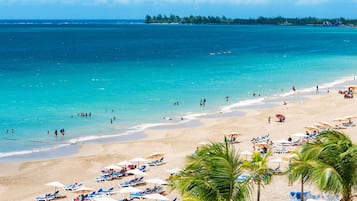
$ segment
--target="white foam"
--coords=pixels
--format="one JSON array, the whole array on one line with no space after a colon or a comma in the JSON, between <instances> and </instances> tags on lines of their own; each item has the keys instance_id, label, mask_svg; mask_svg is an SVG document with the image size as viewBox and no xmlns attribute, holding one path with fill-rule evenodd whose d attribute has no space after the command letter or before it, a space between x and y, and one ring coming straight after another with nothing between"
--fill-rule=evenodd
<instances>
[{"instance_id":1,"label":"white foam","mask_svg":"<svg viewBox=\"0 0 357 201\"><path fill-rule=\"evenodd\" d=\"M229 112L233 111L233 109L247 106L254 105L262 104L264 102L265 98L263 97L260 98L252 99L243 100L233 104L226 106L222 107L221 110L223 112Z\"/></svg>"},{"instance_id":2,"label":"white foam","mask_svg":"<svg viewBox=\"0 0 357 201\"><path fill-rule=\"evenodd\" d=\"M0 158L8 157L13 156L23 155L36 153L41 152L48 151L54 149L55 149L71 145L69 144L59 144L61 145L57 145L53 147L41 148L31 150L27 150L11 152L0 153Z\"/></svg>"},{"instance_id":3,"label":"white foam","mask_svg":"<svg viewBox=\"0 0 357 201\"><path fill-rule=\"evenodd\" d=\"M188 113L176 119L184 118L182 121L170 121L170 123L154 123L142 124L131 127L128 130L118 134L104 135L97 136L95 135L82 137L70 140L66 143L58 145L51 147L20 151L0 153L0 158L14 156L36 153L50 150L63 147L68 146L82 142L100 139L116 137L123 136L135 133L144 131L150 128L154 127L170 125L175 125L188 122L199 118L205 116L209 115L209 113ZM247 106L264 104L267 99L277 97L285 97L298 94L302 94L308 92L312 92L316 90L316 86L312 86L314 87L310 87L295 91L290 91L286 93L280 94L276 94L271 97L263 97L251 99L243 100L233 104L226 106L222 107L220 111L216 112L231 112L235 109ZM349 76L326 83L319 85L319 89L326 89L338 85L345 84L349 81L354 81L354 76Z\"/></svg>"}]
</instances>

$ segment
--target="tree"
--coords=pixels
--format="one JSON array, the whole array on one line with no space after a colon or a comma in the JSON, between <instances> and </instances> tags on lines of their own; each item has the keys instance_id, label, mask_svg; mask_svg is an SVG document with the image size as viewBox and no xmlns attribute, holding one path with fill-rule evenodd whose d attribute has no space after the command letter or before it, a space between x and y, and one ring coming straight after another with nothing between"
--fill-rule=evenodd
<instances>
[{"instance_id":1,"label":"tree","mask_svg":"<svg viewBox=\"0 0 357 201\"><path fill-rule=\"evenodd\" d=\"M145 19L145 23L151 23L152 21L152 19L150 15L146 15Z\"/></svg>"},{"instance_id":2,"label":"tree","mask_svg":"<svg viewBox=\"0 0 357 201\"><path fill-rule=\"evenodd\" d=\"M219 201L244 201L249 199L251 191L250 185L248 181L240 182L236 179L243 173L242 161L232 145L227 144L229 143L225 139L225 143L212 143L204 146L197 150L195 154L187 157L185 168L180 174L172 179L173 183L173 188L179 190L183 196L184 200Z\"/></svg>"},{"instance_id":3,"label":"tree","mask_svg":"<svg viewBox=\"0 0 357 201\"><path fill-rule=\"evenodd\" d=\"M311 159L299 152L296 152L296 157L291 158L291 162L292 161L289 165L288 174L289 172L289 181L290 179L293 181L300 180L301 184L301 200L304 200L304 184L308 181L310 180L315 161Z\"/></svg>"},{"instance_id":4,"label":"tree","mask_svg":"<svg viewBox=\"0 0 357 201\"><path fill-rule=\"evenodd\" d=\"M249 161L244 161L243 166L243 167L249 171L250 177L249 175L249 180L251 180L257 184L257 201L260 201L260 194L261 188L265 185L263 184L268 184L271 182L273 173L273 169L269 168L267 162L267 158L270 154L269 152L265 155L264 156L259 152L254 152L251 158L253 160Z\"/></svg>"},{"instance_id":5,"label":"tree","mask_svg":"<svg viewBox=\"0 0 357 201\"><path fill-rule=\"evenodd\" d=\"M317 138L312 142L303 147L302 154L311 159L317 161L314 165L311 178L313 182L315 182L322 191L331 193L340 194L342 197L341 201L352 201L352 189L357 189L357 145L352 143L351 139L346 134L333 130L331 131L325 131L319 134Z\"/></svg>"}]
</instances>

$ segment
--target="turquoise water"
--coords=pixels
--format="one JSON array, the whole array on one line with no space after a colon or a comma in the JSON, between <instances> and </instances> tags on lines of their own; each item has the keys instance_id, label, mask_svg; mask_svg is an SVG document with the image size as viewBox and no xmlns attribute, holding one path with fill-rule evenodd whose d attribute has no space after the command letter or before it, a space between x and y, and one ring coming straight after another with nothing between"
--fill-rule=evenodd
<instances>
[{"instance_id":1,"label":"turquoise water","mask_svg":"<svg viewBox=\"0 0 357 201\"><path fill-rule=\"evenodd\" d=\"M357 30L350 28L299 27L277 26L154 25L134 24L97 24L67 25L49 24L45 25L27 24L0 25L0 157L12 155L59 146L64 146L115 134L121 135L142 130L152 125L177 122L189 119L197 114L212 113L222 110L227 111L242 106L260 102L265 98L290 94L291 85L295 85L298 90L313 91L317 84L323 89L329 87L348 76L356 75ZM66 135L54 137L54 130L65 129ZM206 107L200 107L200 99L207 99ZM80 117L78 113L91 113L91 117ZM177 100L181 104L177 106L172 105ZM253 92L262 96L252 97ZM228 102L224 99L230 97Z\"/></svg>"}]
</instances>

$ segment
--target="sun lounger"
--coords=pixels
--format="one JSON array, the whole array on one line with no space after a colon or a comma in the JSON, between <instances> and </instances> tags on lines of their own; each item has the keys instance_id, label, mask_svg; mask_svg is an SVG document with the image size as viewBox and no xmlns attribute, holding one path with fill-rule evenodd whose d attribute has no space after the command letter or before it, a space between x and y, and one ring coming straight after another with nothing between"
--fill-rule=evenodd
<instances>
[{"instance_id":1,"label":"sun lounger","mask_svg":"<svg viewBox=\"0 0 357 201\"><path fill-rule=\"evenodd\" d=\"M114 191L114 187L112 187L106 190L102 189L100 189L98 190L97 194L102 195L111 195L115 193Z\"/></svg>"},{"instance_id":2,"label":"sun lounger","mask_svg":"<svg viewBox=\"0 0 357 201\"><path fill-rule=\"evenodd\" d=\"M79 183L70 184L64 187L65 190L68 191L72 191L77 189L84 184L81 182Z\"/></svg>"},{"instance_id":3,"label":"sun lounger","mask_svg":"<svg viewBox=\"0 0 357 201\"><path fill-rule=\"evenodd\" d=\"M47 194L44 194L46 195L36 197L35 200L38 201L48 201L54 199L54 198L51 193Z\"/></svg>"},{"instance_id":4,"label":"sun lounger","mask_svg":"<svg viewBox=\"0 0 357 201\"><path fill-rule=\"evenodd\" d=\"M148 163L149 166L157 166L161 165L165 163L164 161L164 157L161 157L161 158L154 161Z\"/></svg>"},{"instance_id":5,"label":"sun lounger","mask_svg":"<svg viewBox=\"0 0 357 201\"><path fill-rule=\"evenodd\" d=\"M139 169L140 171L145 172L147 171L147 165L142 165Z\"/></svg>"},{"instance_id":6,"label":"sun lounger","mask_svg":"<svg viewBox=\"0 0 357 201\"><path fill-rule=\"evenodd\" d=\"M144 181L144 177L139 177L141 178L135 178L131 180L127 181L125 181L121 183L120 184L121 187L125 187L134 186L145 183Z\"/></svg>"},{"instance_id":7,"label":"sun lounger","mask_svg":"<svg viewBox=\"0 0 357 201\"><path fill-rule=\"evenodd\" d=\"M36 197L35 200L38 201L49 201L57 198L64 197L59 195L59 191L57 191L53 193L44 194L46 195Z\"/></svg>"}]
</instances>

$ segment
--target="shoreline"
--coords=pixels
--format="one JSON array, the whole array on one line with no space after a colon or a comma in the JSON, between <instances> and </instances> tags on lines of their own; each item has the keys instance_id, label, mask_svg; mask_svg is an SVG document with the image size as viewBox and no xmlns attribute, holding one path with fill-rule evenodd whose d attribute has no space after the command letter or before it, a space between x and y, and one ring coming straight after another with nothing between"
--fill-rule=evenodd
<instances>
[{"instance_id":1,"label":"shoreline","mask_svg":"<svg viewBox=\"0 0 357 201\"><path fill-rule=\"evenodd\" d=\"M52 190L42 184L57 180L67 184L77 181L83 181L87 186L95 188L113 186L117 189L118 184L124 179L109 182L98 183L93 180L104 166L115 163L135 157L144 157L154 152L165 152L166 165L148 169L148 173L153 177L164 179L169 175L166 171L172 168L182 168L185 157L194 151L199 142L206 141L222 141L224 135L232 131L238 131L243 135L239 137L240 143L233 145L240 151L252 149L250 139L268 133L273 141L282 138L286 138L293 133L302 132L307 125L321 121L331 122L336 117L357 114L357 104L356 99L345 99L338 92L337 87L329 93L312 94L305 99L288 102L288 105L278 104L273 108L249 109L243 110L244 115L236 117L222 117L218 113L216 118L200 118L200 126L188 128L158 129L145 129L146 138L124 142L111 142L103 144L83 144L75 155L37 160L29 160L13 162L0 162L0 196L6 201L16 200L21 201L29 200ZM296 182L293 186L288 187L286 178L282 176L273 179L273 183L262 189L262 197L270 196L270 200L277 201L287 198L289 190L299 190L300 183ZM267 117L277 113L284 113L287 118L285 123L278 123L274 116L271 124L267 124ZM351 135L357 131L356 127L350 127L341 131L350 135L355 143L357 136ZM70 200L75 194L61 191L69 198L64 200ZM171 198L177 196L177 192L170 192L166 195ZM316 190L313 186L307 185L306 189ZM348 86L348 82L339 87ZM116 197L123 196L117 193ZM28 188L30 184L32 188Z\"/></svg>"},{"instance_id":2,"label":"shoreline","mask_svg":"<svg viewBox=\"0 0 357 201\"><path fill-rule=\"evenodd\" d=\"M174 120L166 123L146 124L142 124L110 134L102 135L95 135L85 136L68 140L68 142L51 147L47 147L31 150L26 150L0 153L0 162L7 162L16 161L20 162L26 160L38 160L70 156L75 154L79 151L80 147L86 144L105 144L109 142L125 142L145 139L146 137L145 131L152 129L154 130L167 129L194 128L201 125L201 120L208 118L227 118L240 117L244 116L247 110L256 110L276 108L277 107L284 102L297 101L303 101L309 99L311 95L315 95L315 86L298 90L295 92L291 91L266 97L255 97L243 100L224 106L218 107L215 112L205 113L196 113L183 115L184 120ZM323 83L320 87L320 93L326 93L326 90L331 90L343 87L343 86L357 84L354 76L345 76L331 82Z\"/></svg>"}]
</instances>

